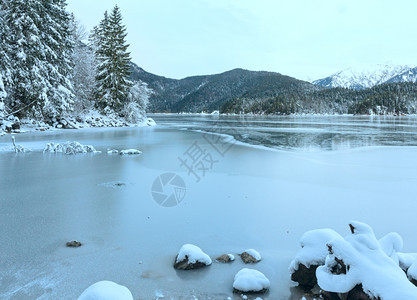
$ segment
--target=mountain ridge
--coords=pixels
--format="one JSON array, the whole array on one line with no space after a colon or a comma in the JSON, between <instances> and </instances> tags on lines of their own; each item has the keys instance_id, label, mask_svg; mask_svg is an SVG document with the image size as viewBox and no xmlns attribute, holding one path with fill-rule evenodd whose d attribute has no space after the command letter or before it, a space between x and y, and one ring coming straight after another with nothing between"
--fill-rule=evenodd
<instances>
[{"instance_id":1,"label":"mountain ridge","mask_svg":"<svg viewBox=\"0 0 417 300\"><path fill-rule=\"evenodd\" d=\"M391 63L384 63L386 64L381 64L358 67L352 67L346 68L326 77L312 81L313 84L327 88L333 88L337 87L348 88L356 90L371 88L380 84L396 82L415 82L417 79L417 69L408 66L398 65ZM408 76L407 75L411 70L412 74Z\"/></svg>"}]
</instances>

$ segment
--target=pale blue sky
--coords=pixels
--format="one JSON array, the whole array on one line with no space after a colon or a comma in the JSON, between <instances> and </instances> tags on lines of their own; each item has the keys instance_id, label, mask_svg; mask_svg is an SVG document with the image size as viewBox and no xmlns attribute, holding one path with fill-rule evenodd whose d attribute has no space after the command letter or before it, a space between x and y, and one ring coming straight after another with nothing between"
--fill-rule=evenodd
<instances>
[{"instance_id":1,"label":"pale blue sky","mask_svg":"<svg viewBox=\"0 0 417 300\"><path fill-rule=\"evenodd\" d=\"M116 3L120 6L128 32L128 40L133 61L149 72L173 78L182 78L187 76L219 73L238 67L247 69L272 71L302 79L317 79L331 74L341 69L354 65L383 63L388 61L413 66L417 66L417 0L411 0L220 0L68 0L68 8L89 30L100 21L105 10L111 10Z\"/></svg>"}]
</instances>

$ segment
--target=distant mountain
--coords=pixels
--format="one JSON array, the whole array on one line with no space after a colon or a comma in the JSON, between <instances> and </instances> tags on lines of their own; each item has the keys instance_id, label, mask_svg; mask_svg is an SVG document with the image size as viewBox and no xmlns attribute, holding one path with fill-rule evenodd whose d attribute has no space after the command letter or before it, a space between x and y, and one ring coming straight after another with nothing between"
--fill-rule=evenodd
<instances>
[{"instance_id":1,"label":"distant mountain","mask_svg":"<svg viewBox=\"0 0 417 300\"><path fill-rule=\"evenodd\" d=\"M316 85L277 73L260 71L259 72L237 69L219 74L188 77L180 80L167 78L150 73L131 63L131 79L135 81L144 81L153 92L150 98L150 104L148 110L152 112L191 112L198 113L203 111L210 112L217 110L223 113L290 114L370 114L390 115L417 114L417 68L380 66L371 71L363 72L355 72L351 69L342 71L324 79ZM342 87L331 87L338 84Z\"/></svg>"},{"instance_id":2,"label":"distant mountain","mask_svg":"<svg viewBox=\"0 0 417 300\"><path fill-rule=\"evenodd\" d=\"M417 82L417 67L406 70L402 73L391 78L387 81L386 82L386 83L405 82Z\"/></svg>"},{"instance_id":3,"label":"distant mountain","mask_svg":"<svg viewBox=\"0 0 417 300\"><path fill-rule=\"evenodd\" d=\"M416 78L416 68L412 69L407 66L401 66L388 63L386 64L380 64L372 66L349 68L345 69L327 77L312 82L313 84L327 88L332 88L339 87L359 90L373 87L380 84L394 82L407 82L413 80L408 80L408 74L410 70L414 70L414 83Z\"/></svg>"},{"instance_id":4,"label":"distant mountain","mask_svg":"<svg viewBox=\"0 0 417 300\"><path fill-rule=\"evenodd\" d=\"M225 103L232 99L243 97L257 99L263 99L276 97L280 95L294 93L304 93L322 89L310 83L277 73L260 71L251 71L240 69L236 69L219 74L189 77L179 80L166 78L149 73L132 63L132 72L131 79L144 81L153 91L150 100L149 111L154 112L198 112L205 111L209 112L220 109Z\"/></svg>"}]
</instances>

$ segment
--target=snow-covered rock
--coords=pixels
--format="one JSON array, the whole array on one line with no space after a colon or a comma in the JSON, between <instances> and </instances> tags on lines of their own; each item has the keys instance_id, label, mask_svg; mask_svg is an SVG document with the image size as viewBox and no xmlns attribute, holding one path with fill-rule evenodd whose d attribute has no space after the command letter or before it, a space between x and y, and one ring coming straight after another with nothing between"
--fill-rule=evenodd
<instances>
[{"instance_id":1,"label":"snow-covered rock","mask_svg":"<svg viewBox=\"0 0 417 300\"><path fill-rule=\"evenodd\" d=\"M243 268L235 275L233 284L233 288L235 293L243 293L241 292L247 293L266 292L270 287L270 282L262 272L253 269Z\"/></svg>"},{"instance_id":2,"label":"snow-covered rock","mask_svg":"<svg viewBox=\"0 0 417 300\"><path fill-rule=\"evenodd\" d=\"M127 150L122 150L118 153L121 155L138 155L142 154L142 151L135 149L125 149Z\"/></svg>"},{"instance_id":3,"label":"snow-covered rock","mask_svg":"<svg viewBox=\"0 0 417 300\"><path fill-rule=\"evenodd\" d=\"M251 263L255 263L259 262L262 258L259 252L253 249L248 249L244 251L244 252L240 254L240 256L242 260L245 264Z\"/></svg>"},{"instance_id":4,"label":"snow-covered rock","mask_svg":"<svg viewBox=\"0 0 417 300\"><path fill-rule=\"evenodd\" d=\"M234 255L230 254L224 254L216 258L216 261L219 262L226 263L233 262L235 259Z\"/></svg>"},{"instance_id":5,"label":"snow-covered rock","mask_svg":"<svg viewBox=\"0 0 417 300\"><path fill-rule=\"evenodd\" d=\"M362 285L363 291L370 297L378 298L386 300L406 299L411 300L417 300L417 288L407 278L404 272L395 261L385 253L375 236L371 227L364 223L354 221L349 224L352 233L343 239L337 238L327 243L329 252L326 258L325 265L318 267L316 272L318 284L322 290L338 293L347 293L359 285Z\"/></svg>"},{"instance_id":6,"label":"snow-covered rock","mask_svg":"<svg viewBox=\"0 0 417 300\"><path fill-rule=\"evenodd\" d=\"M298 282L299 286L307 290L309 290L315 286L317 282L316 273L317 266L323 265L328 254L328 248L326 244L331 240L338 238L342 238L338 233L331 229L318 229L316 230L312 230L304 233L300 240L301 249L297 253L295 257L290 264L289 269L292 281Z\"/></svg>"},{"instance_id":7,"label":"snow-covered rock","mask_svg":"<svg viewBox=\"0 0 417 300\"><path fill-rule=\"evenodd\" d=\"M194 245L190 244L184 244L181 248L178 254L175 259L174 268L178 269L187 270L199 268L211 265L212 263L211 258L198 247Z\"/></svg>"},{"instance_id":8,"label":"snow-covered rock","mask_svg":"<svg viewBox=\"0 0 417 300\"><path fill-rule=\"evenodd\" d=\"M73 154L82 153L96 153L100 152L96 150L93 146L89 145L83 145L78 142L72 141L74 142L69 142L61 143L48 143L45 147L43 151L45 153L61 153L69 155Z\"/></svg>"},{"instance_id":9,"label":"snow-covered rock","mask_svg":"<svg viewBox=\"0 0 417 300\"><path fill-rule=\"evenodd\" d=\"M92 285L85 290L78 298L78 300L133 300L133 297L129 289L124 286L115 283L111 281L101 281Z\"/></svg>"}]
</instances>

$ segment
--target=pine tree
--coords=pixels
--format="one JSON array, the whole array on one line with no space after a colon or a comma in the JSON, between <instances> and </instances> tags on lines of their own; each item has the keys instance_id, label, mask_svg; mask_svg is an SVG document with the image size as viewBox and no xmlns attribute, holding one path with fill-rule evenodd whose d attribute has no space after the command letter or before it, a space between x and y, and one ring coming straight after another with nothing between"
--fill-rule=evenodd
<instances>
[{"instance_id":1,"label":"pine tree","mask_svg":"<svg viewBox=\"0 0 417 300\"><path fill-rule=\"evenodd\" d=\"M41 26L41 37L46 47L45 52L48 71L49 76L48 81L49 86L48 93L48 99L52 107L48 113L52 115L61 114L71 110L71 106L74 98L72 85L70 81L73 67L72 59L72 55L74 47L73 35L70 29L70 16L66 9L66 0L41 0L44 13L44 20Z\"/></svg>"},{"instance_id":2,"label":"pine tree","mask_svg":"<svg viewBox=\"0 0 417 300\"><path fill-rule=\"evenodd\" d=\"M71 72L71 58L72 48L71 33L68 26L69 16L65 9L65 0L14 0L9 2L6 12L6 24L12 34L9 35L7 54L10 59L11 80L12 84L10 88L12 100L11 105L13 110L20 110L20 115L27 113L39 118L50 118L64 113L70 109L72 98L72 88L69 79Z\"/></svg>"},{"instance_id":3,"label":"pine tree","mask_svg":"<svg viewBox=\"0 0 417 300\"><path fill-rule=\"evenodd\" d=\"M127 51L128 45L125 40L127 34L125 26L122 23L122 16L119 8L116 4L110 16L105 13L104 17L99 26L93 31L93 41L97 46L95 53L98 64L97 69L97 87L96 91L97 103L99 107L104 108L108 107L113 110L119 112L122 110L123 106L126 101L131 84L128 79L130 74L130 53Z\"/></svg>"},{"instance_id":4,"label":"pine tree","mask_svg":"<svg viewBox=\"0 0 417 300\"><path fill-rule=\"evenodd\" d=\"M5 83L11 82L11 78L10 65L11 62L8 54L11 50L8 50L9 44L10 30L6 22L5 17L7 6L6 0L0 0L0 59L0 75Z\"/></svg>"},{"instance_id":5,"label":"pine tree","mask_svg":"<svg viewBox=\"0 0 417 300\"><path fill-rule=\"evenodd\" d=\"M42 21L39 15L40 9L38 1L32 0L15 0L8 3L6 18L6 23L13 35L9 35L9 40L10 46L7 54L11 62L12 95L13 99L11 105L12 110L20 109L25 106L34 105L41 107L43 103L46 99L47 73L43 66L45 61L43 44L40 38L41 34L38 26Z\"/></svg>"}]
</instances>

